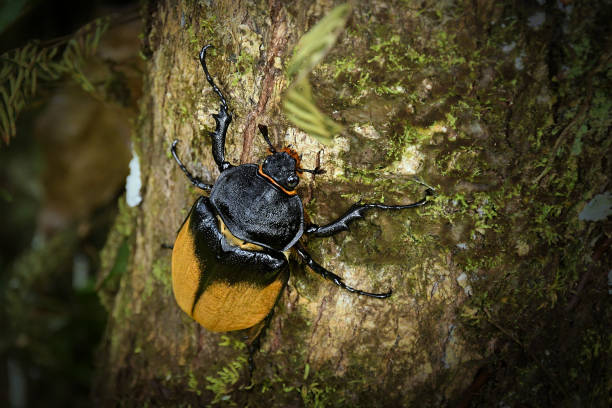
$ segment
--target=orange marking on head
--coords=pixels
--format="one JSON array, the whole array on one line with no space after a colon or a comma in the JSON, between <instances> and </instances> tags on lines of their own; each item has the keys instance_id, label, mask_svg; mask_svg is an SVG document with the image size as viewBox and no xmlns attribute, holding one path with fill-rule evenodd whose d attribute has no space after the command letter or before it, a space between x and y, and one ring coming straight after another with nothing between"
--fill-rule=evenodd
<instances>
[{"instance_id":1,"label":"orange marking on head","mask_svg":"<svg viewBox=\"0 0 612 408\"><path fill-rule=\"evenodd\" d=\"M261 163L259 166L258 173L280 189L285 193L291 196L296 195L297 191L296 190L290 191L289 191L284 188L279 184L271 177L263 172Z\"/></svg>"},{"instance_id":2,"label":"orange marking on head","mask_svg":"<svg viewBox=\"0 0 612 408\"><path fill-rule=\"evenodd\" d=\"M301 160L299 154L288 146L280 150L280 152L284 152L288 154L288 155L296 160L296 170L300 168L300 164Z\"/></svg>"},{"instance_id":3,"label":"orange marking on head","mask_svg":"<svg viewBox=\"0 0 612 408\"><path fill-rule=\"evenodd\" d=\"M279 151L286 153L296 161L296 170L298 177L302 178L304 175L301 166L301 158L297 151L288 146Z\"/></svg>"}]
</instances>

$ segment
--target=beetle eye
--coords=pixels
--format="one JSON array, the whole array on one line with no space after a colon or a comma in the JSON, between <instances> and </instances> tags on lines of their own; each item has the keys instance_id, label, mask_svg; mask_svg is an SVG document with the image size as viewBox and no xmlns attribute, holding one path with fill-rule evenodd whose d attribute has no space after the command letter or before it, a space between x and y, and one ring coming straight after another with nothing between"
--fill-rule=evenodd
<instances>
[{"instance_id":1,"label":"beetle eye","mask_svg":"<svg viewBox=\"0 0 612 408\"><path fill-rule=\"evenodd\" d=\"M299 181L299 179L296 175L292 175L287 178L287 183L288 187L293 188L294 188L298 185Z\"/></svg>"}]
</instances>

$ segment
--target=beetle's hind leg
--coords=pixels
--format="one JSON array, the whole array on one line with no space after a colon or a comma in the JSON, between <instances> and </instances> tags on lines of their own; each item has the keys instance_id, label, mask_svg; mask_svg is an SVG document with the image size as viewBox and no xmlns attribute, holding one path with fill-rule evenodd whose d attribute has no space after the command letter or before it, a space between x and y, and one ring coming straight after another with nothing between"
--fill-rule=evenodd
<instances>
[{"instance_id":1,"label":"beetle's hind leg","mask_svg":"<svg viewBox=\"0 0 612 408\"><path fill-rule=\"evenodd\" d=\"M424 205L428 202L427 197L434 194L432 188L425 191L425 197L419 201L411 204L403 205L364 204L357 203L350 207L348 211L336 220L324 226L319 226L315 224L306 225L305 233L320 237L328 237L333 235L342 231L347 231L349 228L349 223L357 219L364 218L366 212L371 209L394 210L398 210L419 207Z\"/></svg>"},{"instance_id":2,"label":"beetle's hind leg","mask_svg":"<svg viewBox=\"0 0 612 408\"><path fill-rule=\"evenodd\" d=\"M299 241L294 247L298 254L311 269L326 279L330 280L340 287L350 292L366 296L383 299L391 296L392 292L391 290L384 293L376 293L366 292L352 287L345 284L342 278L328 270L313 260L311 256L306 251Z\"/></svg>"},{"instance_id":3,"label":"beetle's hind leg","mask_svg":"<svg viewBox=\"0 0 612 408\"><path fill-rule=\"evenodd\" d=\"M247 332L245 336L245 342L247 347L248 359L249 379L249 383L252 383L252 379L253 373L255 369L254 356L259 349L261 345L261 340L264 335L273 315L273 308L266 317L266 318L256 325L250 328Z\"/></svg>"},{"instance_id":4,"label":"beetle's hind leg","mask_svg":"<svg viewBox=\"0 0 612 408\"><path fill-rule=\"evenodd\" d=\"M171 147L171 153L180 168L185 174L192 184L196 187L201 189L205 191L209 191L212 189L212 185L204 183L199 177L192 175L179 158L176 149L176 145L178 144L178 140L174 140L174 141Z\"/></svg>"},{"instance_id":5,"label":"beetle's hind leg","mask_svg":"<svg viewBox=\"0 0 612 408\"><path fill-rule=\"evenodd\" d=\"M259 350L261 344L261 340L269 326L274 313L274 306L262 321L247 330L244 340L247 346L249 375L249 384L252 384L252 377L255 367L253 355ZM283 273L284 275L284 281L282 289L280 290L275 302L275 307L278 302L287 284L289 277L289 272L287 268Z\"/></svg>"},{"instance_id":6,"label":"beetle's hind leg","mask_svg":"<svg viewBox=\"0 0 612 408\"><path fill-rule=\"evenodd\" d=\"M205 60L206 54L206 50L212 46L209 44L203 47L199 55L199 59L207 80L213 89L214 92L219 96L221 104L218 114L213 114L216 124L214 132L209 132L212 139L212 151L214 159L221 173L232 165L229 162L225 161L224 152L225 139L228 128L232 120L232 116L229 110L226 100L220 90L216 85L207 68Z\"/></svg>"}]
</instances>

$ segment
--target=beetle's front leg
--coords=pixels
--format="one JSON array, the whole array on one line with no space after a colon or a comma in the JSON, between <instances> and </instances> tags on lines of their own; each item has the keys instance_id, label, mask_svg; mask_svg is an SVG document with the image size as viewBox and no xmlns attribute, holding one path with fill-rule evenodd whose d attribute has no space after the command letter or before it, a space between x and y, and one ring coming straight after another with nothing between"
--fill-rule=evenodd
<instances>
[{"instance_id":1,"label":"beetle's front leg","mask_svg":"<svg viewBox=\"0 0 612 408\"><path fill-rule=\"evenodd\" d=\"M371 209L394 210L398 210L419 207L425 205L427 202L427 196L432 195L433 191L428 189L424 198L417 202L406 205L394 205L372 204L361 204L357 203L352 205L347 212L337 219L328 224L321 226L314 224L310 224L305 227L305 233L313 235L317 237L328 237L333 235L342 231L347 231L349 228L349 223L357 219L364 218L366 212Z\"/></svg>"},{"instance_id":2,"label":"beetle's front leg","mask_svg":"<svg viewBox=\"0 0 612 408\"><path fill-rule=\"evenodd\" d=\"M212 140L212 151L214 159L221 173L232 165L229 162L225 161L224 152L225 139L228 128L232 120L232 117L225 99L223 95L215 83L208 71L205 60L206 54L206 50L212 45L208 44L203 47L199 55L199 58L207 80L213 89L213 90L220 98L221 105L218 114L214 114L212 115L216 123L215 131L210 133Z\"/></svg>"},{"instance_id":3,"label":"beetle's front leg","mask_svg":"<svg viewBox=\"0 0 612 408\"><path fill-rule=\"evenodd\" d=\"M182 170L193 185L205 191L210 191L213 186L209 184L204 183L199 177L192 175L189 171L184 165L178 156L176 149L176 145L178 144L178 140L174 140L171 149L171 153L181 170Z\"/></svg>"}]
</instances>

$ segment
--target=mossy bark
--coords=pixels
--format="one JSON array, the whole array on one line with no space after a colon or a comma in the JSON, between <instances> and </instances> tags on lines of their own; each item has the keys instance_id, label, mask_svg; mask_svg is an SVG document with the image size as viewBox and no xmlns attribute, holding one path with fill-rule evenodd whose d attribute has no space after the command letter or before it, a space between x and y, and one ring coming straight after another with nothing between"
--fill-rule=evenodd
<instances>
[{"instance_id":1,"label":"mossy bark","mask_svg":"<svg viewBox=\"0 0 612 408\"><path fill-rule=\"evenodd\" d=\"M280 111L282 93L287 85L283 69L297 40L336 4L330 1L151 2L147 8L144 55L148 58L144 95L134 141L142 167L143 203L136 209L124 209L105 253L110 259L127 242L131 259L123 273L113 278L117 285L100 284L112 317L100 353L96 398L104 405L371 406L420 406L520 404L551 405L606 401L605 358L610 348L602 322L610 321L603 268L610 257L609 222L580 222L577 214L592 196L609 188L610 66L609 17L604 4L475 1L453 2L370 1L357 3L338 43L310 77L320 108L345 127L329 148L292 127ZM160 245L171 242L199 191L194 190L169 155L170 144L177 138L182 161L205 181L213 183L218 175L208 135L219 101L206 82L196 55L206 42L215 46L208 59L209 69L225 93L234 116L227 139L226 159L233 163L258 162L266 153L266 143L255 135L256 123L268 124L275 144L292 144L302 152L304 167L314 168L319 160L327 174L303 179L299 191L310 221L321 224L338 216L355 201L405 204L422 198L424 188L414 177L438 188L435 200L422 210L371 214L334 238L304 240L314 258L354 286L368 290L394 289L391 299L379 300L349 294L294 261L289 285L280 300L255 362L254 386L247 387L246 353L239 334L209 333L180 311L171 295L170 252ZM112 261L99 279L108 283Z\"/></svg>"}]
</instances>

